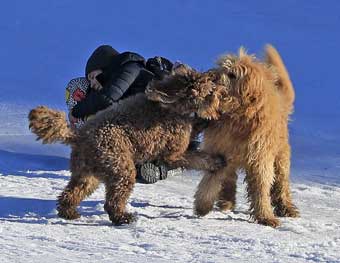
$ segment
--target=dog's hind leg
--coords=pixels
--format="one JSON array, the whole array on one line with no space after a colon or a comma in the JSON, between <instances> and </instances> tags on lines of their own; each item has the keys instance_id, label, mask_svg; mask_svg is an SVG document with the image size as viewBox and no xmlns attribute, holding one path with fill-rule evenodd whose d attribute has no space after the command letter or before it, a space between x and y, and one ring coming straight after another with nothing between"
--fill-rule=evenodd
<instances>
[{"instance_id":1,"label":"dog's hind leg","mask_svg":"<svg viewBox=\"0 0 340 263\"><path fill-rule=\"evenodd\" d=\"M258 223L269 226L276 227L280 225L280 221L276 218L275 218L271 204L271 199L270 194L271 188L274 178L274 161L273 161L267 159L263 161L258 160L250 165L250 167L247 167L245 180L247 183L248 198L251 204L250 208L252 216Z\"/></svg>"},{"instance_id":2,"label":"dog's hind leg","mask_svg":"<svg viewBox=\"0 0 340 263\"><path fill-rule=\"evenodd\" d=\"M64 190L58 198L57 204L58 216L67 219L75 219L80 217L80 215L76 209L82 200L91 194L98 187L99 183L98 179L92 175L83 175L85 174L80 175L73 173L70 180L68 184Z\"/></svg>"},{"instance_id":3,"label":"dog's hind leg","mask_svg":"<svg viewBox=\"0 0 340 263\"><path fill-rule=\"evenodd\" d=\"M237 177L238 178L236 171L232 169L228 169L228 173L225 175L222 183L222 187L218 197L217 206L220 210L224 211L229 210L233 210L235 206L236 200Z\"/></svg>"},{"instance_id":4,"label":"dog's hind leg","mask_svg":"<svg viewBox=\"0 0 340 263\"><path fill-rule=\"evenodd\" d=\"M299 212L295 205L293 204L291 196L289 180L290 170L290 150L288 145L286 151L282 151L276 158L274 166L275 166L275 180L271 190L272 205L274 206L274 212L277 216L284 217L299 217Z\"/></svg>"},{"instance_id":5,"label":"dog's hind leg","mask_svg":"<svg viewBox=\"0 0 340 263\"><path fill-rule=\"evenodd\" d=\"M135 183L136 177L136 169L132 158L121 153L119 157L108 161L108 162L112 161L113 168L106 173L104 182L106 187L106 201L104 207L105 210L108 214L111 221L116 225L128 224L135 220L133 214L126 212L126 205L129 197L133 189Z\"/></svg>"},{"instance_id":6,"label":"dog's hind leg","mask_svg":"<svg viewBox=\"0 0 340 263\"><path fill-rule=\"evenodd\" d=\"M214 203L218 198L221 191L221 187L225 176L231 168L227 166L215 172L205 172L205 173L199 184L196 192L194 198L195 198L194 203L194 213L200 216L203 216L209 213L213 208Z\"/></svg>"}]
</instances>

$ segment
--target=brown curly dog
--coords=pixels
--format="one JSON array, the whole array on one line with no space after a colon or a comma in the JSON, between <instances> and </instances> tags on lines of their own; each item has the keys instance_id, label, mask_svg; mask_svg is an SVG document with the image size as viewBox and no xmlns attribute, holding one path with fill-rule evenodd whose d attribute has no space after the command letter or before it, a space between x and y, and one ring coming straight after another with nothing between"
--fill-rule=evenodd
<instances>
[{"instance_id":1,"label":"brown curly dog","mask_svg":"<svg viewBox=\"0 0 340 263\"><path fill-rule=\"evenodd\" d=\"M104 207L108 214L111 221L116 225L128 223L134 220L134 216L126 211L126 203L134 187L136 172L135 165L150 161L162 161L173 167L183 166L189 168L213 171L226 165L220 156L211 156L203 152L187 151L193 128L200 127L201 119L192 116L197 116L198 111L204 111L212 95L208 93L198 93L188 86L188 80L199 79L199 74L188 68L183 67L163 81L154 82L147 92L127 99L105 111L86 123L80 130L76 131L69 128L64 113L41 106L34 109L29 113L30 129L45 143L52 143L59 142L70 145L72 149L70 162L71 178L67 186L58 198L58 216L67 219L76 219L80 216L76 209L82 200L91 194L98 186L100 182L104 182L106 189L106 201Z\"/></svg>"},{"instance_id":2,"label":"brown curly dog","mask_svg":"<svg viewBox=\"0 0 340 263\"><path fill-rule=\"evenodd\" d=\"M215 105L215 112L219 112L219 120L211 122L204 132L203 150L212 154L222 154L228 162L228 166L215 172L206 172L198 187L195 197L195 212L202 217L211 211L215 201L221 210L234 209L235 201L237 174L237 169L244 169L246 177L248 197L250 201L251 215L258 223L275 227L281 223L275 216L297 217L299 214L297 208L293 205L289 184L291 151L288 139L288 126L289 116L293 111L294 90L287 71L279 54L274 47L268 45L265 50L266 58L262 61L258 60L253 56L249 55L241 48L238 55L226 55L219 59L217 68L208 73L215 85L214 89L221 89L225 88L223 96Z\"/></svg>"}]
</instances>

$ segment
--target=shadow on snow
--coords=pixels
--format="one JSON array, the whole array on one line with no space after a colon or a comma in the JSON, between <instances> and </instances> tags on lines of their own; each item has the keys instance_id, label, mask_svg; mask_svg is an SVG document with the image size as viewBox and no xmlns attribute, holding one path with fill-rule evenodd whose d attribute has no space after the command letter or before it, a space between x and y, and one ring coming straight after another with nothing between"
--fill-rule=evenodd
<instances>
[{"instance_id":1,"label":"shadow on snow","mask_svg":"<svg viewBox=\"0 0 340 263\"><path fill-rule=\"evenodd\" d=\"M69 159L63 157L40 155L28 154L22 153L18 153L0 150L0 175L5 176L9 174L15 176L22 176L30 178L38 177L42 178L61 179L66 179L70 177L64 176L56 174L50 173L47 171L53 171L68 170L69 166ZM38 173L33 171L40 171Z\"/></svg>"}]
</instances>

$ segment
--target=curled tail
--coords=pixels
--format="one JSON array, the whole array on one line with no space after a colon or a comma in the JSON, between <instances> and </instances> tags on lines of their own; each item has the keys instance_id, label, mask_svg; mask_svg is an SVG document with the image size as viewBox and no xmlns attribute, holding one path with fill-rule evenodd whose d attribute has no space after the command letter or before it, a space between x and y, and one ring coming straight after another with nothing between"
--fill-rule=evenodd
<instances>
[{"instance_id":1,"label":"curled tail","mask_svg":"<svg viewBox=\"0 0 340 263\"><path fill-rule=\"evenodd\" d=\"M31 110L28 116L29 120L29 127L33 133L37 135L37 140L42 140L42 143L49 144L59 142L65 144L70 144L75 141L76 134L69 127L67 122L65 113L63 112L50 109L44 106L40 106Z\"/></svg>"},{"instance_id":2,"label":"curled tail","mask_svg":"<svg viewBox=\"0 0 340 263\"><path fill-rule=\"evenodd\" d=\"M277 50L271 45L266 45L265 50L265 60L269 65L274 67L274 69L278 75L278 81L277 85L286 103L286 105L290 113L293 111L293 105L295 97L295 94L294 89L287 70L281 57Z\"/></svg>"}]
</instances>

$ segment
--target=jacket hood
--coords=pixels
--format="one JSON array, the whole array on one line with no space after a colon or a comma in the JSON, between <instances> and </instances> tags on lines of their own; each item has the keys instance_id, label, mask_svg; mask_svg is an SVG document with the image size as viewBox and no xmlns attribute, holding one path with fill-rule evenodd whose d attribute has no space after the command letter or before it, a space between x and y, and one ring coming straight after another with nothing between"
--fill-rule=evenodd
<instances>
[{"instance_id":1,"label":"jacket hood","mask_svg":"<svg viewBox=\"0 0 340 263\"><path fill-rule=\"evenodd\" d=\"M95 50L89 58L86 64L85 71L86 78L88 74L93 71L98 69L102 69L108 67L111 63L112 59L118 55L120 53L109 45L103 45L101 46L100 46L96 49Z\"/></svg>"}]
</instances>

